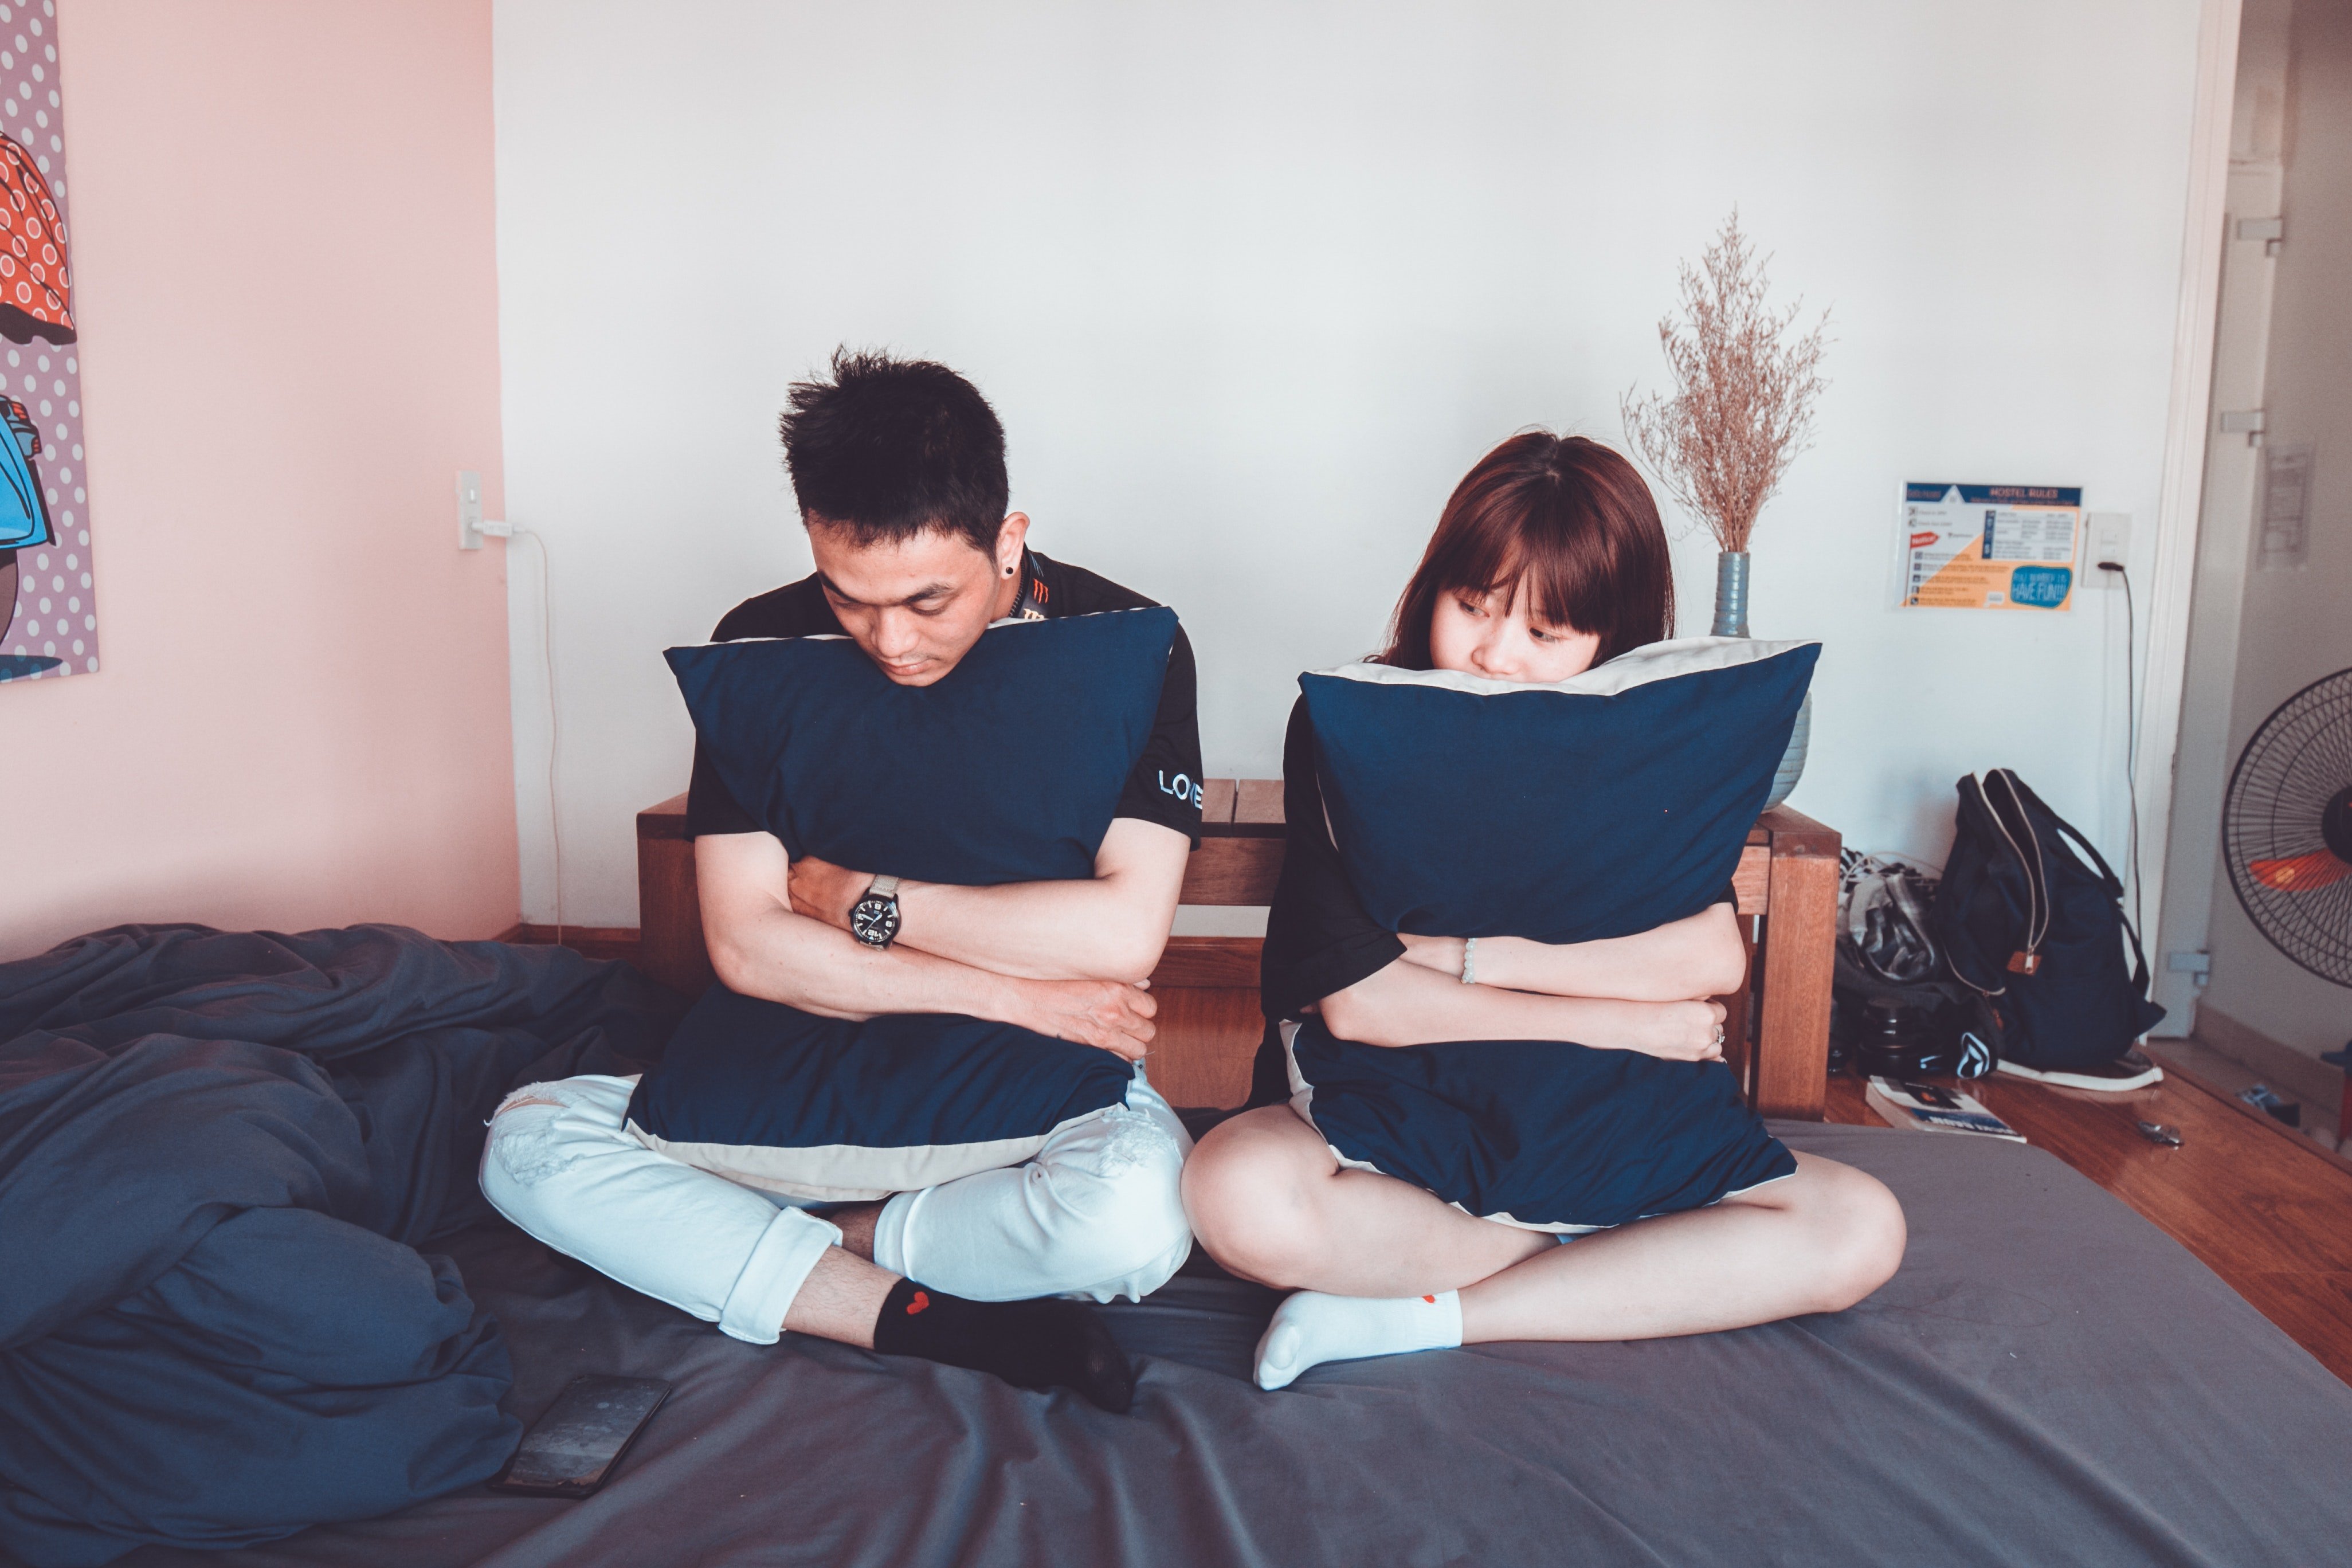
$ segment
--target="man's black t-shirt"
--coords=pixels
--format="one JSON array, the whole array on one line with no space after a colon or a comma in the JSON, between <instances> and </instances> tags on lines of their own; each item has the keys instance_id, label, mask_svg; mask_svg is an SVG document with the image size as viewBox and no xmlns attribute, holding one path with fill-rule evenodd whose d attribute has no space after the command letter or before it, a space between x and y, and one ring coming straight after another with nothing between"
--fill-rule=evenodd
<instances>
[{"instance_id":1,"label":"man's black t-shirt","mask_svg":"<svg viewBox=\"0 0 2352 1568\"><path fill-rule=\"evenodd\" d=\"M1197 721L1197 676L1192 650L1181 626L1175 635L1151 732L1123 791L1114 815L1161 824L1199 843L1201 751ZM845 634L825 596L819 577L814 575L746 601L721 618L712 641ZM1047 618L1144 607L1155 602L1081 568L1062 564L1032 551L1026 553L1024 605ZM698 741L687 809L688 837L764 831L762 825L737 802Z\"/></svg>"}]
</instances>

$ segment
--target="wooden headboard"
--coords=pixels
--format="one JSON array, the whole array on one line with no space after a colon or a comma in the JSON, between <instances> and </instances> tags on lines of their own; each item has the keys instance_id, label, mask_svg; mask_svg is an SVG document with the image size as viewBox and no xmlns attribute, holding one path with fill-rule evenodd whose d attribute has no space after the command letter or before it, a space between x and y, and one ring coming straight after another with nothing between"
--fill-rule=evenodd
<instances>
[{"instance_id":1,"label":"wooden headboard","mask_svg":"<svg viewBox=\"0 0 2352 1568\"><path fill-rule=\"evenodd\" d=\"M1824 1110L1840 835L1816 821L1781 805L1766 811L1751 832L1734 879L1737 908L1754 955L1746 991L1721 999L1729 1010L1727 1054L1759 1113L1820 1121ZM1255 907L1269 904L1283 864L1284 826L1281 780L1204 780L1202 841L1190 858L1181 901L1188 905ZM642 966L656 979L693 995L715 980L705 948L691 845L685 834L684 794L638 813L637 824ZM1152 979L1156 991L1255 988L1256 938L1173 937ZM1160 1050L1238 1050L1241 1038L1228 1028L1214 1046L1171 1030ZM1223 1084L1237 1080L1229 1070L1213 1076Z\"/></svg>"}]
</instances>

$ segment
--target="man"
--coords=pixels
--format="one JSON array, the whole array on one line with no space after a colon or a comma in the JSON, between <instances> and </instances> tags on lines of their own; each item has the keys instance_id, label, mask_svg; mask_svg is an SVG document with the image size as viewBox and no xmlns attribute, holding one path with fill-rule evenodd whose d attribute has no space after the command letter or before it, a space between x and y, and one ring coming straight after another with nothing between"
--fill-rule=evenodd
<instances>
[{"instance_id":1,"label":"man","mask_svg":"<svg viewBox=\"0 0 2352 1568\"><path fill-rule=\"evenodd\" d=\"M1127 1407L1132 1373L1091 1310L1064 1295L1141 1297L1176 1271L1192 1246L1177 1181L1189 1139L1139 1071L1124 1106L1054 1140L1034 1161L817 1217L645 1148L624 1130L631 1080L582 1078L519 1090L496 1116L482 1170L485 1191L504 1214L551 1245L752 1342L772 1342L781 1328L985 1370L1025 1386L1069 1385L1112 1409ZM954 1013L1024 1026L1139 1061L1152 1037L1155 1005L1145 986L1167 938L1200 816L1195 664L1181 628L1173 642L1153 730L1098 851L1092 879L976 888L877 881L868 869L798 860L734 799L698 744L688 806L706 935L719 978L732 990L830 1017ZM781 426L788 467L818 571L808 578L741 604L719 624L717 640L845 634L894 683L928 686L951 671L992 623L1143 606L1144 597L1027 549L1028 518L1011 512L1001 426L976 387L942 365L841 352L827 381L795 384Z\"/></svg>"}]
</instances>

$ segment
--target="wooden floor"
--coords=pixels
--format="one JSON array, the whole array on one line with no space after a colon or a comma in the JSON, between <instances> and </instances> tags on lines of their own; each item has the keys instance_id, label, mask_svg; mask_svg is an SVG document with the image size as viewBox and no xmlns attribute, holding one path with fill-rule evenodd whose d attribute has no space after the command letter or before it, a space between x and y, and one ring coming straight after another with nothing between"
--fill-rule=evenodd
<instances>
[{"instance_id":1,"label":"wooden floor","mask_svg":"<svg viewBox=\"0 0 2352 1568\"><path fill-rule=\"evenodd\" d=\"M2162 1083L2124 1095L2092 1094L1998 1078L1968 1088L2025 1136L2115 1194L2190 1251L2341 1378L2352 1384L2352 1165L2174 1067ZM1876 1125L1856 1079L1840 1078L1832 1081L1830 1121ZM2184 1141L2177 1150L2151 1142L2136 1129L2140 1119L2172 1126Z\"/></svg>"},{"instance_id":2,"label":"wooden floor","mask_svg":"<svg viewBox=\"0 0 2352 1568\"><path fill-rule=\"evenodd\" d=\"M2000 1079L1969 1088L2026 1137L2107 1189L2179 1242L2340 1377L2352 1384L2352 1165L2173 1066L2164 1083L2124 1095L2097 1095ZM1263 1030L1255 989L1231 985L1168 984L1154 988L1160 1006L1153 1085L1178 1105L1235 1105L1246 1098L1250 1058ZM1829 1121L1876 1125L1856 1079L1842 1076L1830 1084ZM566 931L566 943L599 958L635 958L635 931ZM2150 1142L2134 1125L2140 1119L2171 1125L2184 1140L2177 1150ZM553 934L543 928L518 928L507 940L546 941Z\"/></svg>"}]
</instances>

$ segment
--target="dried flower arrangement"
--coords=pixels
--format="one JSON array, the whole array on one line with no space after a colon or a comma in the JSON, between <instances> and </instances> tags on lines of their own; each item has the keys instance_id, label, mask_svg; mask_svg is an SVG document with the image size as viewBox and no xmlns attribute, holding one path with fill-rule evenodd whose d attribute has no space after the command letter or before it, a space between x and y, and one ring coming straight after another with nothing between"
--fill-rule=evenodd
<instances>
[{"instance_id":1,"label":"dried flower arrangement","mask_svg":"<svg viewBox=\"0 0 2352 1568\"><path fill-rule=\"evenodd\" d=\"M1675 396L1622 397L1621 411L1631 443L1685 512L1705 523L1719 545L1713 636L1748 637L1748 544L1757 518L1794 459L1812 443L1814 405L1828 384L1818 374L1827 347L1827 310L1805 331L1798 329L1801 300L1776 312L1768 302L1767 267L1740 230L1736 208L1696 267L1681 267L1682 320L1662 319L1659 336L1677 387ZM1809 748L1811 698L1807 694L1766 802L1769 809L1787 798L1801 776Z\"/></svg>"},{"instance_id":2,"label":"dried flower arrangement","mask_svg":"<svg viewBox=\"0 0 2352 1568\"><path fill-rule=\"evenodd\" d=\"M1659 337L1678 389L1671 399L1656 393L1638 402L1629 391L1620 404L1631 443L1685 512L1704 522L1725 552L1746 552L1757 516L1794 460L1812 442L1814 402L1827 384L1818 374L1826 346L1827 310L1808 331L1795 331L1801 300L1776 312L1769 305L1766 265L1741 232L1736 208L1697 266L1681 267L1682 321L1667 317L1659 322Z\"/></svg>"}]
</instances>

